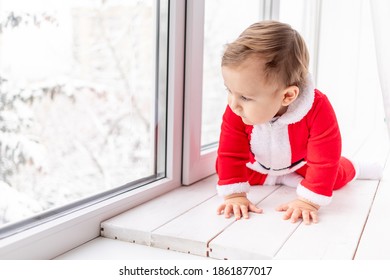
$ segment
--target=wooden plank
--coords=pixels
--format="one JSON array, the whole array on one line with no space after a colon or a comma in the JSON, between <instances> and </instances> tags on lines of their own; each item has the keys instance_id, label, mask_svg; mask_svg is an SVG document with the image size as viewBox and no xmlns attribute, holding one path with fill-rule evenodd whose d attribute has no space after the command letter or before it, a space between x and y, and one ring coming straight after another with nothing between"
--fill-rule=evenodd
<instances>
[{"instance_id":1,"label":"wooden plank","mask_svg":"<svg viewBox=\"0 0 390 280\"><path fill-rule=\"evenodd\" d=\"M142 245L134 244L127 242L118 240L114 240L107 238L99 237L88 242L78 247L55 258L55 260L165 260L169 259L182 260L207 260L206 258L177 252L169 252L169 251Z\"/></svg>"},{"instance_id":2,"label":"wooden plank","mask_svg":"<svg viewBox=\"0 0 390 280\"><path fill-rule=\"evenodd\" d=\"M301 224L290 238L285 243L275 257L275 259L352 259L358 244L360 236L367 218L369 210L379 181L358 180L349 184L343 188L334 192L333 200L331 204L320 209L319 223L308 226Z\"/></svg>"},{"instance_id":3,"label":"wooden plank","mask_svg":"<svg viewBox=\"0 0 390 280\"><path fill-rule=\"evenodd\" d=\"M206 256L208 251L207 244L212 239L230 225L235 222L234 218L227 219L222 215L217 215L216 210L218 206L222 202L222 198L218 197L214 197L209 200L194 208L177 218L152 232L152 246L162 248L199 255ZM255 204L259 202L276 190L279 186L264 186L262 187L252 187L248 197ZM250 213L250 220L256 216L261 214Z\"/></svg>"},{"instance_id":4,"label":"wooden plank","mask_svg":"<svg viewBox=\"0 0 390 280\"><path fill-rule=\"evenodd\" d=\"M215 187L216 181L216 176L212 176L188 187L180 187L162 196L134 208L108 220L104 221L101 225L101 236L139 244L150 245L150 233L155 229L166 223L185 212L191 208L216 195L216 191Z\"/></svg>"},{"instance_id":5,"label":"wooden plank","mask_svg":"<svg viewBox=\"0 0 390 280\"><path fill-rule=\"evenodd\" d=\"M383 178L380 182L370 214L360 241L358 249L355 256L355 259L390 259L390 206L390 163L388 160L385 170Z\"/></svg>"},{"instance_id":6,"label":"wooden plank","mask_svg":"<svg viewBox=\"0 0 390 280\"><path fill-rule=\"evenodd\" d=\"M292 200L296 198L296 189L283 186L262 201L258 206L264 209L264 214L254 216L247 220L241 220L236 222L209 243L210 251L209 256L213 258L222 259L272 259L282 245L302 222L299 221L294 224L288 221L282 219L283 213L274 209L281 204Z\"/></svg>"}]
</instances>

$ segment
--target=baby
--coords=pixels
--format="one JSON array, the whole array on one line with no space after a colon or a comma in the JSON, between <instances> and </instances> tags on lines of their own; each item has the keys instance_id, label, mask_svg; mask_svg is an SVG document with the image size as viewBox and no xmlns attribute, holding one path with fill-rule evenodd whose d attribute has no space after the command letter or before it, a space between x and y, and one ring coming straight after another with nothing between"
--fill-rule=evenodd
<instances>
[{"instance_id":1,"label":"baby","mask_svg":"<svg viewBox=\"0 0 390 280\"><path fill-rule=\"evenodd\" d=\"M318 222L318 211L320 207L331 202L333 190L339 189L354 179L357 173L354 164L346 158L341 156L341 137L335 113L327 97L315 88L308 72L309 56L304 40L299 33L286 24L274 21L263 21L250 26L233 42L227 45L222 60L222 74L228 94L228 105L223 116L216 168L219 178L217 188L218 194L224 197L224 203L218 207L217 214L224 213L227 218L233 214L237 219L249 217L249 211L261 214L262 210L250 202L246 195L252 185L271 185L280 184L296 187L297 198L276 208L280 211L285 211L284 218L296 222L301 217L306 224Z\"/></svg>"}]
</instances>

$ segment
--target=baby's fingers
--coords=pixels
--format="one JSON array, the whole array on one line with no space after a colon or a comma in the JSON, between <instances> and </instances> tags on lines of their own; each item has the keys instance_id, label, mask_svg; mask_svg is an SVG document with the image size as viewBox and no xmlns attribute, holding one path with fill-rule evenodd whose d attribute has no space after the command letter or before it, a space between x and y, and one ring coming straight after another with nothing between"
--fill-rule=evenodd
<instances>
[{"instance_id":1,"label":"baby's fingers","mask_svg":"<svg viewBox=\"0 0 390 280\"><path fill-rule=\"evenodd\" d=\"M277 211L285 211L289 209L289 206L286 204L281 204L283 205L280 205L274 209Z\"/></svg>"},{"instance_id":2,"label":"baby's fingers","mask_svg":"<svg viewBox=\"0 0 390 280\"><path fill-rule=\"evenodd\" d=\"M240 205L235 204L234 206L233 204L233 209L234 215L236 220L239 220L241 217L241 209Z\"/></svg>"},{"instance_id":3,"label":"baby's fingers","mask_svg":"<svg viewBox=\"0 0 390 280\"><path fill-rule=\"evenodd\" d=\"M302 213L301 209L294 209L291 216L291 222L293 223L297 222L302 215Z\"/></svg>"},{"instance_id":4,"label":"baby's fingers","mask_svg":"<svg viewBox=\"0 0 390 280\"><path fill-rule=\"evenodd\" d=\"M262 213L263 211L262 209L251 203L250 202L248 209L249 207L249 211L251 211L257 213Z\"/></svg>"},{"instance_id":5,"label":"baby's fingers","mask_svg":"<svg viewBox=\"0 0 390 280\"><path fill-rule=\"evenodd\" d=\"M248 219L249 218L248 207L244 205L241 205L240 207L242 215L244 219Z\"/></svg>"},{"instance_id":6,"label":"baby's fingers","mask_svg":"<svg viewBox=\"0 0 390 280\"><path fill-rule=\"evenodd\" d=\"M224 203L220 205L217 209L217 215L221 215L223 213L226 206Z\"/></svg>"},{"instance_id":7,"label":"baby's fingers","mask_svg":"<svg viewBox=\"0 0 390 280\"><path fill-rule=\"evenodd\" d=\"M307 225L311 224L310 223L310 217L311 215L309 211L307 210L303 210L302 212L302 216L303 222Z\"/></svg>"},{"instance_id":8,"label":"baby's fingers","mask_svg":"<svg viewBox=\"0 0 390 280\"><path fill-rule=\"evenodd\" d=\"M286 210L282 210L280 211L285 211L285 213L283 217L284 220L287 220L291 218L293 214L294 210L293 208L286 207L288 208Z\"/></svg>"},{"instance_id":9,"label":"baby's fingers","mask_svg":"<svg viewBox=\"0 0 390 280\"><path fill-rule=\"evenodd\" d=\"M224 210L225 216L225 218L230 218L230 217L233 212L233 208L232 204L227 204Z\"/></svg>"},{"instance_id":10,"label":"baby's fingers","mask_svg":"<svg viewBox=\"0 0 390 280\"><path fill-rule=\"evenodd\" d=\"M302 210L302 216L303 222L307 225L309 225L311 223L311 219L313 223L318 223L318 218L317 211Z\"/></svg>"},{"instance_id":11,"label":"baby's fingers","mask_svg":"<svg viewBox=\"0 0 390 280\"><path fill-rule=\"evenodd\" d=\"M317 211L312 211L311 210L310 215L313 221L313 223L318 223L318 218Z\"/></svg>"}]
</instances>

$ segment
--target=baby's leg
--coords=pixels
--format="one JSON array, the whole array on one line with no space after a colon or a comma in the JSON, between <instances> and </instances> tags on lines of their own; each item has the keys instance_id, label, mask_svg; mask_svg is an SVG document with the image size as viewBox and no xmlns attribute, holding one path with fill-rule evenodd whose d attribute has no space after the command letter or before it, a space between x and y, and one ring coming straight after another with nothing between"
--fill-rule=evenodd
<instances>
[{"instance_id":1,"label":"baby's leg","mask_svg":"<svg viewBox=\"0 0 390 280\"><path fill-rule=\"evenodd\" d=\"M337 174L335 182L333 189L336 190L341 188L351 181L356 178L357 173L355 169L354 165L351 161L344 157L341 157L340 160ZM304 166L298 170L296 172L302 176L305 177L308 166L306 165Z\"/></svg>"},{"instance_id":2,"label":"baby's leg","mask_svg":"<svg viewBox=\"0 0 390 280\"><path fill-rule=\"evenodd\" d=\"M336 190L341 188L351 181L356 178L357 173L353 164L351 161L344 157L341 157L340 161L337 175L333 190Z\"/></svg>"},{"instance_id":3,"label":"baby's leg","mask_svg":"<svg viewBox=\"0 0 390 280\"><path fill-rule=\"evenodd\" d=\"M248 180L248 181L251 186L260 185L264 185L267 178L267 175L265 174L263 174L248 168L247 170Z\"/></svg>"},{"instance_id":4,"label":"baby's leg","mask_svg":"<svg viewBox=\"0 0 390 280\"><path fill-rule=\"evenodd\" d=\"M383 172L383 166L379 162L351 161L343 157L340 159L340 164L336 181L334 188L336 190L342 187L351 181L355 179L373 179L377 180L381 179Z\"/></svg>"}]
</instances>

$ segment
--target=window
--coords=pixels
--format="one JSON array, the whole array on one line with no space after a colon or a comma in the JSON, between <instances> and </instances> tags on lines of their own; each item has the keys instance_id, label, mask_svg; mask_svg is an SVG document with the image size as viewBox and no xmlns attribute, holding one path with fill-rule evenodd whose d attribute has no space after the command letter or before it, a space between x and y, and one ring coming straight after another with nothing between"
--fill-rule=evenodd
<instances>
[{"instance_id":1,"label":"window","mask_svg":"<svg viewBox=\"0 0 390 280\"><path fill-rule=\"evenodd\" d=\"M234 40L247 27L253 23L273 16L272 9L272 3L278 1L262 0L246 0L244 6L240 0L223 0L204 1L189 0L187 6L187 38L186 61L185 114L183 162L183 184L190 184L215 172L215 158L223 112L226 107L226 93L220 71L220 62L225 44Z\"/></svg>"},{"instance_id":2,"label":"window","mask_svg":"<svg viewBox=\"0 0 390 280\"><path fill-rule=\"evenodd\" d=\"M227 104L226 92L220 69L221 58L224 50L224 45L235 40L245 28L254 23L263 19L262 6L262 1L256 0L250 0L245 2L245 6L240 0L218 0L214 1L205 1L205 18L203 56L203 77L202 100L202 120L201 145L203 149L218 144L220 128L223 113Z\"/></svg>"},{"instance_id":3,"label":"window","mask_svg":"<svg viewBox=\"0 0 390 280\"><path fill-rule=\"evenodd\" d=\"M219 66L224 44L232 40L250 23L266 18L274 18L273 6L278 0L251 0L245 5L239 5L239 1L163 0L120 0L58 1L34 1L34 5L25 0L2 0L0 24L0 54L1 96L5 97L8 92L29 94L31 102L18 101L23 110L13 114L27 119L27 135L37 131L49 134L49 126L38 123L37 116L49 123L60 122L59 130L65 135L65 142L57 132L51 141L53 148L47 151L60 162L57 174L66 174L59 170L72 170L64 180L71 184L75 181L79 186L76 190L84 195L77 198L69 191L62 201L62 206L51 204L46 210L38 209L32 219L20 217L0 228L0 246L0 258L51 258L98 236L101 222L178 186L196 181L214 173L215 156L221 117L227 101L219 72ZM67 154L77 147L81 155L75 154L71 161L65 161L65 154L54 149L62 142ZM36 168L36 161L21 162L21 171L30 175ZM99 147L103 140L99 137L111 124L110 137L106 137L103 152ZM46 147L41 134L37 134L35 147ZM58 179L61 190L56 184L54 195L65 189L66 183ZM214 1L220 3L218 17L213 18ZM239 25L233 24L236 17L242 18L243 13L249 16ZM45 214L53 214L51 220L28 229L46 218ZM3 59L12 52L21 55L11 62L11 58ZM15 185L5 182L8 190L16 191ZM212 38L219 29L227 31L216 38ZM64 128L73 128L78 133L67 134ZM84 146L79 138L88 136L89 141ZM221 110L208 116L201 111ZM2 128L0 139L4 142L6 131ZM28 74L37 79L19 79ZM242 9L239 14L228 5ZM82 168L88 173L86 177L81 176ZM34 155L38 155L39 148L33 148ZM13 235L8 234L11 229L19 232ZM23 73L10 78L10 73ZM219 106L208 108L203 103ZM0 124L6 126L2 114ZM44 117L49 110L53 117ZM2 143L1 158L5 159ZM133 127L136 123L141 126L138 130ZM0 206L4 196L0 193ZM136 162L130 160L135 154ZM35 61L34 68L28 68ZM132 65L140 66L135 70ZM108 160L99 161L103 157Z\"/></svg>"},{"instance_id":4,"label":"window","mask_svg":"<svg viewBox=\"0 0 390 280\"><path fill-rule=\"evenodd\" d=\"M58 213L63 213L93 200L130 190L166 176L166 137L168 2L163 0L122 1L112 0L103 1L95 0L53 1L3 0L0 17L0 230L4 236L23 226L31 226Z\"/></svg>"},{"instance_id":5,"label":"window","mask_svg":"<svg viewBox=\"0 0 390 280\"><path fill-rule=\"evenodd\" d=\"M314 79L316 80L317 74L318 54L319 42L318 38L320 33L321 7L321 0L299 0L295 1L279 0L279 13L278 20L288 23L302 35L308 48L310 56L310 62L309 69Z\"/></svg>"}]
</instances>

